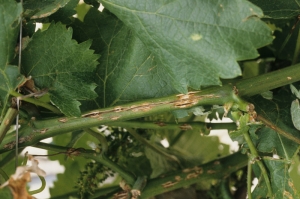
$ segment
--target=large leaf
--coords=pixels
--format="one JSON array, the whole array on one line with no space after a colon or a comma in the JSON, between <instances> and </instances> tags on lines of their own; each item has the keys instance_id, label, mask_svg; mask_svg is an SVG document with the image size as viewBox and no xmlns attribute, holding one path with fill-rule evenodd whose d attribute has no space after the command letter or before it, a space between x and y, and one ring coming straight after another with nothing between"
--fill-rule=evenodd
<instances>
[{"instance_id":1,"label":"large leaf","mask_svg":"<svg viewBox=\"0 0 300 199\"><path fill-rule=\"evenodd\" d=\"M102 4L112 12L137 34L137 35L163 65L165 69L171 77L173 82L173 86L180 92L187 92L187 88L190 87L197 89L205 85L217 85L221 84L218 78L233 78L241 74L240 68L236 60L241 60L254 58L258 56L256 49L272 42L271 31L258 17L262 17L263 13L260 9L249 2L244 0L202 0L204 1L190 0L183 1L177 0L171 1L167 0L145 1L144 2L128 0L101 0Z\"/></svg>"},{"instance_id":2,"label":"large leaf","mask_svg":"<svg viewBox=\"0 0 300 199\"><path fill-rule=\"evenodd\" d=\"M70 0L46 0L48 1L42 0L24 0L24 1L23 5L25 10L24 15L26 17L30 17L31 19L35 19L47 17L54 13L60 8L65 6Z\"/></svg>"},{"instance_id":3,"label":"large leaf","mask_svg":"<svg viewBox=\"0 0 300 199\"><path fill-rule=\"evenodd\" d=\"M16 88L24 79L20 74L17 66L8 65L12 60L15 54L14 50L15 50L19 27L20 16L22 12L22 8L21 4L17 3L13 0L0 0L0 27L1 25L0 32L0 121L1 121L5 112L7 108L9 97L9 92L15 90Z\"/></svg>"},{"instance_id":4,"label":"large leaf","mask_svg":"<svg viewBox=\"0 0 300 199\"><path fill-rule=\"evenodd\" d=\"M268 18L281 19L291 18L297 16L299 13L300 15L300 1L298 0L284 0L286 1L278 0L270 0L266 1L256 0L249 0L253 3L260 7L263 11L265 15L264 17Z\"/></svg>"},{"instance_id":5,"label":"large leaf","mask_svg":"<svg viewBox=\"0 0 300 199\"><path fill-rule=\"evenodd\" d=\"M278 199L282 199L299 198L300 196L296 189L295 190L294 184L289 174L289 166L285 160L282 160L270 158L264 158L263 161L266 166L268 171L270 172L269 177L270 175L271 186L273 193L273 197L271 198ZM263 198L267 195L267 190L265 186L257 186L254 191L253 194L253 198Z\"/></svg>"},{"instance_id":6,"label":"large leaf","mask_svg":"<svg viewBox=\"0 0 300 199\"><path fill-rule=\"evenodd\" d=\"M51 101L67 116L79 116L80 114L79 105L81 104L76 100L82 100L95 98L97 96L94 90L95 86L90 79L90 74L96 67L98 63L97 60L99 56L94 54L92 50L89 49L91 42L89 41L79 44L75 41L71 39L72 35L72 29L70 28L67 30L64 25L58 23L56 24L52 23L48 29L43 32L39 31L34 34L31 41L23 53L22 65L26 75L28 76L32 76L37 86L42 89L49 89L50 97Z\"/></svg>"},{"instance_id":7,"label":"large leaf","mask_svg":"<svg viewBox=\"0 0 300 199\"><path fill-rule=\"evenodd\" d=\"M134 33L112 14L104 10L102 13L92 7L84 18L84 24L78 20L71 26L74 28L74 37L81 42L89 39L93 39L92 47L97 53L101 54L100 62L97 73L98 85L97 92L101 98L98 101L102 107L110 106L115 104L147 98L164 96L175 92L175 90L169 85L170 77L166 74L164 69L160 63L156 61L156 57L149 51L139 38L136 37Z\"/></svg>"},{"instance_id":8,"label":"large leaf","mask_svg":"<svg viewBox=\"0 0 300 199\"><path fill-rule=\"evenodd\" d=\"M256 96L252 98L256 110L258 114L270 121L274 125L295 137L299 139L299 131L293 126L290 110L290 104L293 98L293 96L289 89L282 89L275 93L273 100L266 100L259 96ZM257 149L262 152L271 153L275 153L281 157L290 160L293 156L299 147L298 144L285 137L281 135L273 129L267 126L263 126L265 127L257 128L256 134L257 138L253 140L257 146Z\"/></svg>"}]
</instances>

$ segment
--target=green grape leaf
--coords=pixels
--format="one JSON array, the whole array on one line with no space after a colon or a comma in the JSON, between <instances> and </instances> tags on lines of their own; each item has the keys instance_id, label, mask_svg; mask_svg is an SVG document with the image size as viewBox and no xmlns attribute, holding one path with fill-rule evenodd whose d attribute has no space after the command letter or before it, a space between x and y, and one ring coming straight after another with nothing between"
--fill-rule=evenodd
<instances>
[{"instance_id":1,"label":"green grape leaf","mask_svg":"<svg viewBox=\"0 0 300 199\"><path fill-rule=\"evenodd\" d=\"M141 41L141 40L134 35L131 30L112 14L105 10L101 12L92 7L86 15L83 23L78 20L72 26L74 29L74 37L80 42L84 41L88 39L93 39L92 48L101 55L97 72L98 84L99 85L96 90L99 96L99 106L104 107L110 106L121 103L143 99L165 96L177 92L168 84L171 80L160 63L156 61L156 57L151 53Z\"/></svg>"},{"instance_id":2,"label":"green grape leaf","mask_svg":"<svg viewBox=\"0 0 300 199\"><path fill-rule=\"evenodd\" d=\"M70 0L46 0L48 1L42 0L24 0L23 5L25 11L24 12L24 17L30 17L31 19L35 19L44 18L49 16L54 13L60 8L65 6Z\"/></svg>"},{"instance_id":3,"label":"green grape leaf","mask_svg":"<svg viewBox=\"0 0 300 199\"><path fill-rule=\"evenodd\" d=\"M284 0L286 1L278 0L267 1L255 0L250 0L250 1L262 9L266 18L282 19L291 18L297 16L299 13L300 15L300 1L298 0Z\"/></svg>"},{"instance_id":4,"label":"green grape leaf","mask_svg":"<svg viewBox=\"0 0 300 199\"><path fill-rule=\"evenodd\" d=\"M65 24L70 24L72 22L71 17L77 13L75 9L77 6L79 2L79 0L70 0L65 6L61 8L56 12L50 16L49 17L49 21L55 20L53 21L59 22L59 21Z\"/></svg>"},{"instance_id":5,"label":"green grape leaf","mask_svg":"<svg viewBox=\"0 0 300 199\"><path fill-rule=\"evenodd\" d=\"M208 136L210 137L200 135L199 130L189 131L185 132L181 135L179 139L177 139L181 132L174 132L165 134L168 141L173 144L169 148L182 162L184 167L191 167L205 163L215 159L219 157L224 156L229 154L229 146L225 144L222 144L217 136ZM201 143L201 145L198 144Z\"/></svg>"},{"instance_id":6,"label":"green grape leaf","mask_svg":"<svg viewBox=\"0 0 300 199\"><path fill-rule=\"evenodd\" d=\"M244 137L244 133L248 131L250 127L248 125L249 119L249 115L247 114L245 114L239 117L237 124L237 130L236 130L229 132L229 135L233 141L238 141L239 144L243 144L245 142Z\"/></svg>"},{"instance_id":7,"label":"green grape leaf","mask_svg":"<svg viewBox=\"0 0 300 199\"><path fill-rule=\"evenodd\" d=\"M14 57L15 53L16 41L18 35L19 27L20 16L22 12L22 5L18 3L17 3L13 0L0 0L0 26L1 24L0 33L0 69L4 71L4 68L11 62Z\"/></svg>"},{"instance_id":8,"label":"green grape leaf","mask_svg":"<svg viewBox=\"0 0 300 199\"><path fill-rule=\"evenodd\" d=\"M154 178L164 173L166 173L176 169L176 164L166 159L166 157L146 147L145 148L145 154L146 156L149 160L152 170L152 172L150 178Z\"/></svg>"},{"instance_id":9,"label":"green grape leaf","mask_svg":"<svg viewBox=\"0 0 300 199\"><path fill-rule=\"evenodd\" d=\"M78 157L74 157L75 161L70 158L66 158L66 155L59 155L57 156L50 156L49 159L55 161L59 160L59 163L65 167L65 172L61 174L57 174L57 181L54 182L54 187L50 188L50 191L51 197L62 195L69 192L78 190L74 187L77 185L78 178L80 177L80 173L77 171L81 171L84 170L85 166L90 160ZM68 133L70 134L65 134L53 137L53 143L60 146L64 146L72 140L74 133ZM88 149L90 148L87 141L95 139L91 136L89 134L85 133L78 141L77 139L77 143L69 147L75 148L79 148L82 147ZM49 152L50 155L53 152ZM66 185L70 185L71 186L66 186ZM78 172L73 172L76 171Z\"/></svg>"},{"instance_id":10,"label":"green grape leaf","mask_svg":"<svg viewBox=\"0 0 300 199\"><path fill-rule=\"evenodd\" d=\"M299 198L300 196L296 189L295 190L294 184L289 174L289 166L290 166L285 160L275 159L274 159L270 157L266 157L268 158L263 158L263 161L267 169L270 173L269 174L271 183L271 187L273 192L273 197L271 197L275 199L290 198ZM252 197L256 199L260 198L264 198L267 194L267 190L262 180L262 182L254 189Z\"/></svg>"},{"instance_id":11,"label":"green grape leaf","mask_svg":"<svg viewBox=\"0 0 300 199\"><path fill-rule=\"evenodd\" d=\"M272 42L271 31L264 22L258 19L264 15L258 7L245 0L213 0L199 1L195 0L179 1L168 1L166 0L141 2L129 0L101 0L102 4L133 30L136 34L161 63L171 78L174 88L182 93L186 93L189 86L196 89L206 85L221 85L219 78L233 78L241 74L241 70L236 60L242 60L254 58L258 56L256 49Z\"/></svg>"},{"instance_id":12,"label":"green grape leaf","mask_svg":"<svg viewBox=\"0 0 300 199\"><path fill-rule=\"evenodd\" d=\"M93 53L94 51L89 49L92 41L87 41L80 44L71 39L72 35L72 28L66 29L65 26L60 23L55 24L53 22L46 31L39 31L34 34L31 41L23 53L22 66L26 75L31 76L35 82L36 86L42 89L48 89L50 96L51 102L57 106L66 116L80 116L80 111L79 107L80 103L78 100L83 100L96 98L96 93L94 92L95 84L91 82L90 76L95 69L98 63L97 60L99 56Z\"/></svg>"},{"instance_id":13,"label":"green grape leaf","mask_svg":"<svg viewBox=\"0 0 300 199\"><path fill-rule=\"evenodd\" d=\"M284 60L288 60L293 61L295 52L296 44L298 37L298 32L294 30L299 30L299 23L297 23L297 19L293 18L288 20L284 20L284 22L280 22L283 20L272 20L272 24L273 23L276 25L277 29L275 29L274 34L275 39L274 40L271 46L271 47L276 55L276 57ZM287 66L291 65L291 63L286 63ZM279 62L281 65L283 64Z\"/></svg>"},{"instance_id":14,"label":"green grape leaf","mask_svg":"<svg viewBox=\"0 0 300 199\"><path fill-rule=\"evenodd\" d=\"M212 107L210 112L211 112L207 117L210 121L214 119L219 120L217 119L222 119L225 113L224 107L222 106L217 105L213 105L213 107Z\"/></svg>"},{"instance_id":15,"label":"green grape leaf","mask_svg":"<svg viewBox=\"0 0 300 199\"><path fill-rule=\"evenodd\" d=\"M13 59L15 54L15 50L16 44L19 28L19 24L20 16L22 12L22 8L21 4L17 3L13 0L0 0L0 27L1 25L0 32L0 65L0 121L1 121L8 107L9 101L9 93L17 88L18 85L24 81L24 77L20 75L18 66L8 65Z\"/></svg>"},{"instance_id":16,"label":"green grape leaf","mask_svg":"<svg viewBox=\"0 0 300 199\"><path fill-rule=\"evenodd\" d=\"M255 106L256 113L268 120L274 125L298 139L300 138L299 132L294 126L292 122L291 114L290 109L290 104L294 97L289 89L284 88L279 91L275 93L272 100L267 100L259 96L255 96L251 98L251 101ZM285 137L281 135L272 128L267 126L263 126L257 129L255 133L258 136L253 141L256 146L258 151L268 153L274 153L283 158L290 160L298 149L298 144ZM252 136L253 139L256 136Z\"/></svg>"},{"instance_id":17,"label":"green grape leaf","mask_svg":"<svg viewBox=\"0 0 300 199\"><path fill-rule=\"evenodd\" d=\"M297 99L293 101L291 105L291 114L293 123L296 129L300 130L300 108L298 99Z\"/></svg>"},{"instance_id":18,"label":"green grape leaf","mask_svg":"<svg viewBox=\"0 0 300 199\"><path fill-rule=\"evenodd\" d=\"M290 84L290 88L292 93L299 99L300 99L300 91L292 84Z\"/></svg>"}]
</instances>

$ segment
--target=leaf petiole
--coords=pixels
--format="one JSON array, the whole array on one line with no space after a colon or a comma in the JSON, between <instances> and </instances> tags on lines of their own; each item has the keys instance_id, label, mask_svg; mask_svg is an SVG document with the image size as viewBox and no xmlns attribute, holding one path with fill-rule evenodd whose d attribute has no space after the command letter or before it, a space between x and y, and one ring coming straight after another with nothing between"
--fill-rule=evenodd
<instances>
[{"instance_id":1,"label":"leaf petiole","mask_svg":"<svg viewBox=\"0 0 300 199\"><path fill-rule=\"evenodd\" d=\"M17 97L21 97L22 100L36 105L39 106L43 107L53 112L54 113L61 115L62 114L61 111L54 106L53 106L48 103L43 102L37 99L31 98L31 96L35 96L35 94L30 94L30 97L26 97L19 93L15 91L11 91L10 94L13 96Z\"/></svg>"}]
</instances>

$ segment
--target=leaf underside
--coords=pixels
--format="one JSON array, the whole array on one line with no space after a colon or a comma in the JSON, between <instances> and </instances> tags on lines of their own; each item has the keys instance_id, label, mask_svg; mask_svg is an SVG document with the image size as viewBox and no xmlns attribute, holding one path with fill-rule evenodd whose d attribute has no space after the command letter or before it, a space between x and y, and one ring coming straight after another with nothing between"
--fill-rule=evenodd
<instances>
[{"instance_id":1,"label":"leaf underside","mask_svg":"<svg viewBox=\"0 0 300 199\"><path fill-rule=\"evenodd\" d=\"M24 0L23 4L24 8L24 17L30 17L31 19L35 19L44 18L49 16L54 13L60 8L65 6L70 0L46 0L48 1L42 0Z\"/></svg>"}]
</instances>

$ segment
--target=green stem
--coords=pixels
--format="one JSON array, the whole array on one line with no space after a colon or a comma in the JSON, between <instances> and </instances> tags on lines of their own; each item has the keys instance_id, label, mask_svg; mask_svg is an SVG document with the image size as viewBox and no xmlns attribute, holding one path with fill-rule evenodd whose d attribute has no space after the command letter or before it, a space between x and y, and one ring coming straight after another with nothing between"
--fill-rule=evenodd
<instances>
[{"instance_id":1,"label":"green stem","mask_svg":"<svg viewBox=\"0 0 300 199\"><path fill-rule=\"evenodd\" d=\"M9 108L7 111L5 116L0 125L0 144L1 144L8 130L10 129L11 125L14 121L18 113L18 110L17 110L13 108Z\"/></svg>"},{"instance_id":2,"label":"green stem","mask_svg":"<svg viewBox=\"0 0 300 199\"><path fill-rule=\"evenodd\" d=\"M278 133L288 139L298 144L300 144L300 139L285 131L277 126L267 119L260 115L257 115L257 120L261 121L264 124Z\"/></svg>"},{"instance_id":3,"label":"green stem","mask_svg":"<svg viewBox=\"0 0 300 199\"><path fill-rule=\"evenodd\" d=\"M94 130L90 129L84 129L85 132L86 130L86 132L94 137L99 140L99 141L101 145L101 154L105 155L107 153L108 149L108 144L106 138L99 132L95 132Z\"/></svg>"},{"instance_id":4,"label":"green stem","mask_svg":"<svg viewBox=\"0 0 300 199\"><path fill-rule=\"evenodd\" d=\"M292 65L296 64L298 61L299 56L300 52L300 29L298 25L298 33L296 45L293 58L292 63Z\"/></svg>"},{"instance_id":5,"label":"green stem","mask_svg":"<svg viewBox=\"0 0 300 199\"><path fill-rule=\"evenodd\" d=\"M220 192L222 196L223 199L234 199L231 193L229 186L229 180L227 177L226 179L222 179L219 186L220 186Z\"/></svg>"},{"instance_id":6,"label":"green stem","mask_svg":"<svg viewBox=\"0 0 300 199\"><path fill-rule=\"evenodd\" d=\"M266 184L268 191L268 196L271 197L273 196L270 180L268 176L267 170L266 169L262 161L261 160L259 155L251 139L249 133L248 135L248 131L245 131L244 134L245 141L246 141L249 147L251 154L254 158L256 163L257 163L260 169Z\"/></svg>"},{"instance_id":7,"label":"green stem","mask_svg":"<svg viewBox=\"0 0 300 199\"><path fill-rule=\"evenodd\" d=\"M231 155L220 159L212 161L203 165L197 166L193 168L187 169L181 170L183 171L174 172L170 175L167 175L163 178L159 177L159 178L152 179L148 182L141 195L141 199L145 199L170 191L180 188L189 186L196 183L203 182L207 182L214 179L220 179L228 177L231 173L236 171L246 166L248 161L247 156L238 152Z\"/></svg>"},{"instance_id":8,"label":"green stem","mask_svg":"<svg viewBox=\"0 0 300 199\"><path fill-rule=\"evenodd\" d=\"M9 178L9 176L4 172L5 171L0 168L0 174L4 179L4 181L7 181Z\"/></svg>"},{"instance_id":9,"label":"green stem","mask_svg":"<svg viewBox=\"0 0 300 199\"><path fill-rule=\"evenodd\" d=\"M265 91L271 90L282 86L290 84L294 82L300 81L300 64L298 64L278 70L268 73L250 78L241 80L235 83L235 85L238 90L238 95L243 97L247 97L262 93Z\"/></svg>"},{"instance_id":10,"label":"green stem","mask_svg":"<svg viewBox=\"0 0 300 199\"><path fill-rule=\"evenodd\" d=\"M135 179L133 175L132 175L117 164L112 161L105 156L103 155L98 154L93 150L87 150L83 149L85 150L79 150L80 154L75 154L80 157L85 157L83 158L91 159L108 167L119 174L125 181L131 185L133 185L135 181ZM40 148L57 152L64 152L64 153L69 150L69 148L61 146L39 142L40 143L35 144L34 147Z\"/></svg>"},{"instance_id":11,"label":"green stem","mask_svg":"<svg viewBox=\"0 0 300 199\"><path fill-rule=\"evenodd\" d=\"M143 117L150 115L155 114L202 105L213 105L217 104L222 105L229 101L240 103L241 101L234 93L231 86L227 86L208 88L202 91L194 92L190 92L185 95L174 95L166 97L146 100L122 105L123 106L118 106L94 110L84 114L79 118L67 118L65 117L46 120L32 121L34 127L29 134L27 127L26 130L27 136L22 138L23 134L20 128L20 138L27 141L19 144L20 147L25 146L32 145L43 139L50 137L77 130L89 128L118 121L128 120ZM13 140L7 137L0 146L4 151L8 150L12 147L14 147ZM8 143L7 147L3 146Z\"/></svg>"},{"instance_id":12,"label":"green stem","mask_svg":"<svg viewBox=\"0 0 300 199\"><path fill-rule=\"evenodd\" d=\"M132 198L139 198L137 197L141 195L141 193L145 187L146 185L147 180L147 176L139 176L133 186L131 190Z\"/></svg>"},{"instance_id":13,"label":"green stem","mask_svg":"<svg viewBox=\"0 0 300 199\"><path fill-rule=\"evenodd\" d=\"M38 189L31 191L27 192L31 195L36 194L41 192L45 189L46 185L46 181L44 177L40 176L38 177L40 178L42 185L41 183L41 187Z\"/></svg>"},{"instance_id":14,"label":"green stem","mask_svg":"<svg viewBox=\"0 0 300 199\"><path fill-rule=\"evenodd\" d=\"M251 187L252 185L252 162L250 161L248 161L247 174L247 191L248 199L252 199Z\"/></svg>"},{"instance_id":15,"label":"green stem","mask_svg":"<svg viewBox=\"0 0 300 199\"><path fill-rule=\"evenodd\" d=\"M180 162L176 156L172 155L169 154L165 152L163 148L151 143L145 139L140 135L133 129L129 128L127 128L127 131L136 139L140 142L144 144L147 147L159 154L163 156L169 160L170 160L177 163L181 168L182 166Z\"/></svg>"},{"instance_id":16,"label":"green stem","mask_svg":"<svg viewBox=\"0 0 300 199\"><path fill-rule=\"evenodd\" d=\"M60 110L48 103L46 103L34 98L23 98L22 100L36 105L39 106L43 107L53 112L54 113L61 115L62 114ZM15 91L11 91L10 94L13 96L18 97L22 97L23 95Z\"/></svg>"},{"instance_id":17,"label":"green stem","mask_svg":"<svg viewBox=\"0 0 300 199\"><path fill-rule=\"evenodd\" d=\"M19 136L27 141L22 143L21 142L20 147L32 145L42 139L77 130L82 129L89 128L100 125L120 121L133 119L175 110L188 108L201 105L224 105L225 103L232 102L240 103L240 99L233 93L233 85L226 85L228 86L207 88L195 93L191 92L185 95L176 95L160 98L145 100L108 108L94 110L82 115L80 118L65 118L67 117L53 119L34 121L34 129L25 138L21 128ZM235 92L240 96L249 96L261 93L268 90L298 81L300 80L300 64L295 65L276 71L237 82ZM12 137L6 136L0 146L0 153L10 150L14 146ZM29 131L27 127L26 131Z\"/></svg>"},{"instance_id":18,"label":"green stem","mask_svg":"<svg viewBox=\"0 0 300 199\"><path fill-rule=\"evenodd\" d=\"M117 192L120 188L120 186L111 186L113 187L108 187L97 189L93 194L93 195L88 196L88 198L86 199L97 199L101 197L102 196L107 196L104 198L109 198L108 195L113 195L111 194ZM51 199L59 199L74 198L78 198L78 191L74 191L72 192L66 193L63 195L51 197Z\"/></svg>"}]
</instances>

